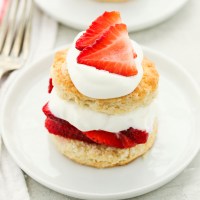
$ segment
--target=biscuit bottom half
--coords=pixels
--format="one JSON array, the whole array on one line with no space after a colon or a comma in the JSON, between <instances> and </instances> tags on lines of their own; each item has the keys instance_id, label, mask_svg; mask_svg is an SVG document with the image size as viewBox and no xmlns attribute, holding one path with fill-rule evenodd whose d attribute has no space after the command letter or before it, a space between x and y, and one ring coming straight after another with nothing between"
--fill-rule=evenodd
<instances>
[{"instance_id":1,"label":"biscuit bottom half","mask_svg":"<svg viewBox=\"0 0 200 200\"><path fill-rule=\"evenodd\" d=\"M98 168L105 168L124 165L129 163L140 156L141 156L147 152L153 145L156 137L157 131L157 123L155 119L153 131L149 135L147 142L144 144L138 144L135 146L131 148L122 149L95 144L91 144L77 140L70 139L66 138L56 135L51 135L51 136L59 151L64 155L74 161L80 164L81 164Z\"/></svg>"}]
</instances>

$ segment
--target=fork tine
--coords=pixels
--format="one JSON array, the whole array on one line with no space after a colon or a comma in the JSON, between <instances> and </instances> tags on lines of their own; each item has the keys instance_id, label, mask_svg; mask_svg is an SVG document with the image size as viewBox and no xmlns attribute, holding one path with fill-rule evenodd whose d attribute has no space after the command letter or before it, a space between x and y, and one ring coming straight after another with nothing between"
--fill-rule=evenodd
<instances>
[{"instance_id":1,"label":"fork tine","mask_svg":"<svg viewBox=\"0 0 200 200\"><path fill-rule=\"evenodd\" d=\"M26 16L27 4L27 0L24 0L23 5L21 6L23 6L22 10L22 14L21 14L19 22L18 21L19 26L16 32L16 36L13 42L13 47L11 52L11 56L17 57L19 56L23 41L22 42L23 38L25 29L26 21Z\"/></svg>"},{"instance_id":2,"label":"fork tine","mask_svg":"<svg viewBox=\"0 0 200 200\"><path fill-rule=\"evenodd\" d=\"M2 50L5 39L6 34L8 27L9 22L8 24L8 18L10 13L11 7L11 1L8 1L8 2L5 9L7 10L5 10L5 14L6 15L2 16L1 21L2 19L0 27L0 53L1 51ZM7 0L3 0L5 1Z\"/></svg>"},{"instance_id":3,"label":"fork tine","mask_svg":"<svg viewBox=\"0 0 200 200\"><path fill-rule=\"evenodd\" d=\"M18 4L19 4L19 0L15 0L11 2L11 8L8 20L9 25L8 26L8 31L6 36L4 45L2 51L2 55L7 56L8 56L11 50L14 36L15 30L15 24L17 12Z\"/></svg>"},{"instance_id":4,"label":"fork tine","mask_svg":"<svg viewBox=\"0 0 200 200\"><path fill-rule=\"evenodd\" d=\"M27 18L26 24L24 36L24 39L22 49L22 56L24 60L27 59L29 51L30 44L31 30L32 26L31 28L32 24L32 18L34 7L33 1L31 0L30 0L29 11L30 9L29 13L28 20Z\"/></svg>"}]
</instances>

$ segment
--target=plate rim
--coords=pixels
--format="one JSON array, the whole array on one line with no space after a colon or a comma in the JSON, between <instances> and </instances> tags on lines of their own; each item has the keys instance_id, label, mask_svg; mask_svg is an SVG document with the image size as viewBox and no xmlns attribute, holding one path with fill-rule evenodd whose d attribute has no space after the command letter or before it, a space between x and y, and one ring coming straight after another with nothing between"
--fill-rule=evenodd
<instances>
[{"instance_id":1,"label":"plate rim","mask_svg":"<svg viewBox=\"0 0 200 200\"><path fill-rule=\"evenodd\" d=\"M151 20L150 20L146 22L135 26L133 25L129 25L128 30L130 32L135 32L147 29L161 23L162 22L164 22L171 17L172 17L180 10L184 7L184 5L190 0L181 0L183 1L172 10L171 11L166 13L162 12L161 16L158 18ZM78 30L85 30L88 28L84 25L76 22L76 24L68 19L67 20L62 17L61 17L57 15L53 12L46 8L43 4L41 6L40 0L35 0L35 2L40 9L41 9L50 16L52 17L63 24L70 27L75 29Z\"/></svg>"},{"instance_id":2,"label":"plate rim","mask_svg":"<svg viewBox=\"0 0 200 200\"><path fill-rule=\"evenodd\" d=\"M20 168L25 172L32 178L43 185L51 189L60 193L74 197L84 199L82 198L93 199L122 199L126 198L135 197L147 193L156 189L162 186L177 176L184 168L188 166L200 150L200 144L193 147L192 154L191 156L184 160L184 162L172 172L165 175L161 178L153 183L153 184L142 187L136 190L129 190L124 192L116 193L109 193L105 194L78 192L76 190L68 189L64 189L41 178L36 173L32 173L30 168L23 164L23 162L17 158L15 152L13 152L12 148L9 144L5 128L3 122L3 117L6 112L6 103L13 91L13 87L15 87L15 83L28 71L34 68L35 65L37 65L44 60L48 59L48 57L52 57L56 51L61 50L68 47L71 44L69 44L57 48L47 53L30 64L30 66L22 68L19 72L10 86L3 100L2 108L2 112L0 114L0 125L3 141L9 153ZM143 51L150 53L154 55L159 56L159 58L164 59L176 66L177 69L180 70L188 79L186 80L191 82L192 87L195 91L200 101L200 88L196 81L192 77L188 71L180 64L173 59L153 49L143 46L142 47Z\"/></svg>"}]
</instances>

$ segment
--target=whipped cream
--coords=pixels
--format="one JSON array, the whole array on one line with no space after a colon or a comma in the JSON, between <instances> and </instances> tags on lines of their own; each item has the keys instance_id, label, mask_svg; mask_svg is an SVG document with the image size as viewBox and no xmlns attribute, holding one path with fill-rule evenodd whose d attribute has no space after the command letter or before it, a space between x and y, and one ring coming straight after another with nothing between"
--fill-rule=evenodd
<instances>
[{"instance_id":1,"label":"whipped cream","mask_svg":"<svg viewBox=\"0 0 200 200\"><path fill-rule=\"evenodd\" d=\"M86 96L93 98L102 99L106 99L119 97L124 96L134 91L134 90L138 85L142 78L143 74L142 62L143 58L143 52L140 46L134 41L130 40L132 42L133 48L137 55L137 57L135 60L136 67L138 71L138 74L134 76L128 77L116 74L103 70L99 70L94 67L89 66L77 63L77 58L80 53L80 51L75 48L75 44L77 40L84 32L80 32L76 37L72 45L67 54L67 68L71 79L78 91Z\"/></svg>"},{"instance_id":2,"label":"whipped cream","mask_svg":"<svg viewBox=\"0 0 200 200\"><path fill-rule=\"evenodd\" d=\"M123 114L114 115L110 115L103 113L98 112L91 110L88 108L84 108L73 102L68 101L64 100L59 97L54 88L50 95L49 108L53 115L57 117L67 121L71 124L77 128L82 131L101 130L116 133L120 131L125 130L131 127L141 130L145 130L149 133L151 133L153 129L153 126L156 115L156 106L157 104L155 100L148 106L138 108L131 112Z\"/></svg>"}]
</instances>

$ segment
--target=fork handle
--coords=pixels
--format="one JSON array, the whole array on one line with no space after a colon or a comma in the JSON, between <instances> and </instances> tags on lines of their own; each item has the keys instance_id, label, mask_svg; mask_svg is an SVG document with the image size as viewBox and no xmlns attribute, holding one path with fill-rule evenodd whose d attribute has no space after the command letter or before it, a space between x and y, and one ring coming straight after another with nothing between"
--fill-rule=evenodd
<instances>
[{"instance_id":1,"label":"fork handle","mask_svg":"<svg viewBox=\"0 0 200 200\"><path fill-rule=\"evenodd\" d=\"M5 72L4 68L0 68L0 81L2 77Z\"/></svg>"}]
</instances>

